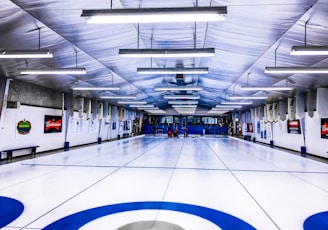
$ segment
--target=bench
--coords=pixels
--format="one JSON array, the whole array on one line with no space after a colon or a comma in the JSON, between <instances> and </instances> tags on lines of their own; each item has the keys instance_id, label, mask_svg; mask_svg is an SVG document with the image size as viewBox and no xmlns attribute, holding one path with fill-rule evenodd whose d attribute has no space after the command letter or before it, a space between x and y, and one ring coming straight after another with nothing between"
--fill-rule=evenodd
<instances>
[{"instance_id":1,"label":"bench","mask_svg":"<svg viewBox=\"0 0 328 230\"><path fill-rule=\"evenodd\" d=\"M36 153L36 148L40 146L30 146L29 147L13 148L15 149L1 150L0 153L0 163L1 161L2 152L6 152L7 154L7 160L11 162L13 158L13 152L16 151L20 150L31 149L32 158L33 157L35 157Z\"/></svg>"}]
</instances>

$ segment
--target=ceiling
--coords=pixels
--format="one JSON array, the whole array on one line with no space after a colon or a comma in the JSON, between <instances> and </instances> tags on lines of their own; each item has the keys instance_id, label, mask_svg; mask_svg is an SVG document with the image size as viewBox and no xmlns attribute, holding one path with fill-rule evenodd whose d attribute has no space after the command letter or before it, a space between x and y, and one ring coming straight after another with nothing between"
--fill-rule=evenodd
<instances>
[{"instance_id":1,"label":"ceiling","mask_svg":"<svg viewBox=\"0 0 328 230\"><path fill-rule=\"evenodd\" d=\"M6 50L49 49L55 54L53 59L0 59L0 75L65 92L72 92L71 86L120 86L120 91L79 91L74 94L93 99L98 99L100 95L136 95L138 100L144 100L170 113L176 113L162 96L172 92L162 91L155 91L153 87L179 85L175 75L139 75L136 68L169 68L178 66L189 67L209 67L209 73L204 75L184 75L183 84L202 86L204 90L197 92L200 96L196 114L202 114L222 101L227 100L229 95L269 95L269 101L276 101L296 93L328 86L328 76L323 74L288 74L270 75L263 72L266 66L315 66L328 67L328 56L291 56L290 52L291 46L314 45L328 45L328 0L273 0L269 1L251 0L210 1L174 0L159 1L147 0L115 0L111 1L103 0L34 0L1 0L0 5L0 49ZM228 6L226 20L221 22L157 23L129 24L87 24L86 19L80 16L83 9L156 8L195 7L197 6ZM119 54L119 49L136 49L139 48L168 48L215 48L215 56L203 58L122 58ZM26 67L42 69L57 68L86 68L87 75L20 75L17 69ZM240 90L240 85L259 86L293 86L294 90L290 92L249 92ZM256 100L253 105L264 104L266 100ZM114 105L117 100L109 100Z\"/></svg>"}]
</instances>

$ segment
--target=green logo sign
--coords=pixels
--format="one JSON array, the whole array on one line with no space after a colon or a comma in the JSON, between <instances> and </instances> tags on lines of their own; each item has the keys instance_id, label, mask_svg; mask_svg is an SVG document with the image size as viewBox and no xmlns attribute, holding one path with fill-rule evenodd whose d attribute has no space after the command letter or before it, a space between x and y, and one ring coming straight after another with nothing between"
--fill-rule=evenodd
<instances>
[{"instance_id":1,"label":"green logo sign","mask_svg":"<svg viewBox=\"0 0 328 230\"><path fill-rule=\"evenodd\" d=\"M17 124L17 129L18 133L22 135L26 135L30 133L32 127L30 121L24 119L24 120L19 121Z\"/></svg>"}]
</instances>

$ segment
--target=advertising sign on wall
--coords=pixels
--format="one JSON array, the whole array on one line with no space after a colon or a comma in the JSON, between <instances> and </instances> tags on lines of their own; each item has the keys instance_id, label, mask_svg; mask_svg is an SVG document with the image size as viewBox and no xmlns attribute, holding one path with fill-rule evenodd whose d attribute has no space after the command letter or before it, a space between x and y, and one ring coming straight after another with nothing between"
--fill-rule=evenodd
<instances>
[{"instance_id":1,"label":"advertising sign on wall","mask_svg":"<svg viewBox=\"0 0 328 230\"><path fill-rule=\"evenodd\" d=\"M253 133L253 124L251 123L247 123L247 132L249 133Z\"/></svg>"},{"instance_id":2,"label":"advertising sign on wall","mask_svg":"<svg viewBox=\"0 0 328 230\"><path fill-rule=\"evenodd\" d=\"M321 121L321 138L323 138L328 139L328 118L322 118Z\"/></svg>"},{"instance_id":3,"label":"advertising sign on wall","mask_svg":"<svg viewBox=\"0 0 328 230\"><path fill-rule=\"evenodd\" d=\"M62 116L46 115L45 114L44 123L44 133L57 133L62 131Z\"/></svg>"},{"instance_id":4,"label":"advertising sign on wall","mask_svg":"<svg viewBox=\"0 0 328 230\"><path fill-rule=\"evenodd\" d=\"M16 119L16 125L15 130L16 128L16 139L25 139L30 137L32 135L28 135L32 132L33 132L33 122L34 124L33 118L34 117L29 114L21 113L18 113Z\"/></svg>"},{"instance_id":5,"label":"advertising sign on wall","mask_svg":"<svg viewBox=\"0 0 328 230\"><path fill-rule=\"evenodd\" d=\"M297 118L296 120L288 120L287 123L287 132L290 133L297 134L301 134L300 122Z\"/></svg>"}]
</instances>

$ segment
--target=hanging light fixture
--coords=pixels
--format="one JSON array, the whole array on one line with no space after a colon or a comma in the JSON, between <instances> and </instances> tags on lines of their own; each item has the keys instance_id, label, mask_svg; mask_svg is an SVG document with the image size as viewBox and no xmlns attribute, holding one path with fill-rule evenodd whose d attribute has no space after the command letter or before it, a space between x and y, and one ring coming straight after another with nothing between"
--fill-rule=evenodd
<instances>
[{"instance_id":1,"label":"hanging light fixture","mask_svg":"<svg viewBox=\"0 0 328 230\"><path fill-rule=\"evenodd\" d=\"M138 105L143 104L147 104L147 102L145 101L117 101L118 104L132 104L130 105L135 104L140 104Z\"/></svg>"},{"instance_id":2,"label":"hanging light fixture","mask_svg":"<svg viewBox=\"0 0 328 230\"><path fill-rule=\"evenodd\" d=\"M138 97L134 96L100 96L100 98L105 99L135 99Z\"/></svg>"},{"instance_id":3,"label":"hanging light fixture","mask_svg":"<svg viewBox=\"0 0 328 230\"><path fill-rule=\"evenodd\" d=\"M198 101L186 100L175 100L171 101L168 101L168 104L177 104L175 105L182 104L186 104L184 105L193 104L198 104Z\"/></svg>"},{"instance_id":4,"label":"hanging light fixture","mask_svg":"<svg viewBox=\"0 0 328 230\"><path fill-rule=\"evenodd\" d=\"M216 108L227 108L231 109L238 108L242 108L242 105L216 105Z\"/></svg>"},{"instance_id":5,"label":"hanging light fixture","mask_svg":"<svg viewBox=\"0 0 328 230\"><path fill-rule=\"evenodd\" d=\"M140 74L207 74L208 72L208 68L138 68L137 71Z\"/></svg>"},{"instance_id":6,"label":"hanging light fixture","mask_svg":"<svg viewBox=\"0 0 328 230\"><path fill-rule=\"evenodd\" d=\"M238 101L240 102L236 101L224 101L220 103L223 105L249 105L254 103L251 101L242 101L244 102Z\"/></svg>"},{"instance_id":7,"label":"hanging light fixture","mask_svg":"<svg viewBox=\"0 0 328 230\"><path fill-rule=\"evenodd\" d=\"M112 91L116 91L120 89L119 87L72 87L72 90L78 90L85 91L83 90L90 91L97 91L97 90L101 91L108 90Z\"/></svg>"},{"instance_id":8,"label":"hanging light fixture","mask_svg":"<svg viewBox=\"0 0 328 230\"><path fill-rule=\"evenodd\" d=\"M144 105L136 104L130 104L129 107L135 107L133 108L137 107L150 108L154 107L154 105L150 104L142 104Z\"/></svg>"},{"instance_id":9,"label":"hanging light fixture","mask_svg":"<svg viewBox=\"0 0 328 230\"><path fill-rule=\"evenodd\" d=\"M313 74L311 73L319 74L328 73L328 67L266 67L265 69L265 73L281 74L282 73L291 74L298 73Z\"/></svg>"},{"instance_id":10,"label":"hanging light fixture","mask_svg":"<svg viewBox=\"0 0 328 230\"><path fill-rule=\"evenodd\" d=\"M77 54L78 52L76 50L76 68L69 68L51 69L43 69L45 70L39 69L29 69L27 68L23 69L19 69L17 70L21 73L19 74L36 74L55 75L64 75L66 74L75 75L79 74L84 75L87 73L85 68L78 68L77 65Z\"/></svg>"},{"instance_id":11,"label":"hanging light fixture","mask_svg":"<svg viewBox=\"0 0 328 230\"><path fill-rule=\"evenodd\" d=\"M23 58L53 58L53 55L51 51L47 50L4 50L0 52L0 59L8 59L13 58L11 59L18 58L16 59Z\"/></svg>"},{"instance_id":12,"label":"hanging light fixture","mask_svg":"<svg viewBox=\"0 0 328 230\"><path fill-rule=\"evenodd\" d=\"M89 10L83 10L81 16L87 19L87 23L146 23L169 22L201 22L218 21L224 21L227 13L227 6L222 6L220 7L198 7L176 8L146 8L124 9L111 9Z\"/></svg>"},{"instance_id":13,"label":"hanging light fixture","mask_svg":"<svg viewBox=\"0 0 328 230\"><path fill-rule=\"evenodd\" d=\"M245 99L249 99L253 100L252 99L256 100L259 99L259 100L263 99L267 99L269 97L267 96L229 96L229 99L234 100L240 100L238 99L242 100Z\"/></svg>"},{"instance_id":14,"label":"hanging light fixture","mask_svg":"<svg viewBox=\"0 0 328 230\"><path fill-rule=\"evenodd\" d=\"M195 48L191 49L120 49L118 54L122 57L141 57L145 58L150 57L154 58L163 57L167 58L198 57L207 57L214 56L215 54L215 49L213 48Z\"/></svg>"},{"instance_id":15,"label":"hanging light fixture","mask_svg":"<svg viewBox=\"0 0 328 230\"><path fill-rule=\"evenodd\" d=\"M38 28L33 31L38 30L39 34L38 38L38 50L4 50L0 52L0 59L11 59L18 58L16 59L25 58L53 58L53 55L51 51L50 50L42 49L41 48L41 28Z\"/></svg>"},{"instance_id":16,"label":"hanging light fixture","mask_svg":"<svg viewBox=\"0 0 328 230\"><path fill-rule=\"evenodd\" d=\"M328 55L328 46L292 46L290 54L293 55Z\"/></svg>"},{"instance_id":17,"label":"hanging light fixture","mask_svg":"<svg viewBox=\"0 0 328 230\"><path fill-rule=\"evenodd\" d=\"M246 91L260 91L258 90L267 91L288 91L293 90L293 87L285 86L241 86L240 89Z\"/></svg>"},{"instance_id":18,"label":"hanging light fixture","mask_svg":"<svg viewBox=\"0 0 328 230\"><path fill-rule=\"evenodd\" d=\"M164 97L162 98L167 99L200 99L200 95L164 95Z\"/></svg>"},{"instance_id":19,"label":"hanging light fixture","mask_svg":"<svg viewBox=\"0 0 328 230\"><path fill-rule=\"evenodd\" d=\"M177 104L173 104L172 107L175 108L195 108L198 106L196 105L189 105Z\"/></svg>"},{"instance_id":20,"label":"hanging light fixture","mask_svg":"<svg viewBox=\"0 0 328 230\"><path fill-rule=\"evenodd\" d=\"M187 90L199 91L203 90L203 88L199 86L173 86L175 87L171 86L173 87L155 87L154 90L159 91L189 91Z\"/></svg>"},{"instance_id":21,"label":"hanging light fixture","mask_svg":"<svg viewBox=\"0 0 328 230\"><path fill-rule=\"evenodd\" d=\"M86 69L84 68L65 68L63 69L47 69L43 70L37 69L18 69L21 75L22 74L41 74L52 75L57 74L55 75L69 74L73 75L78 74L86 74Z\"/></svg>"}]
</instances>

